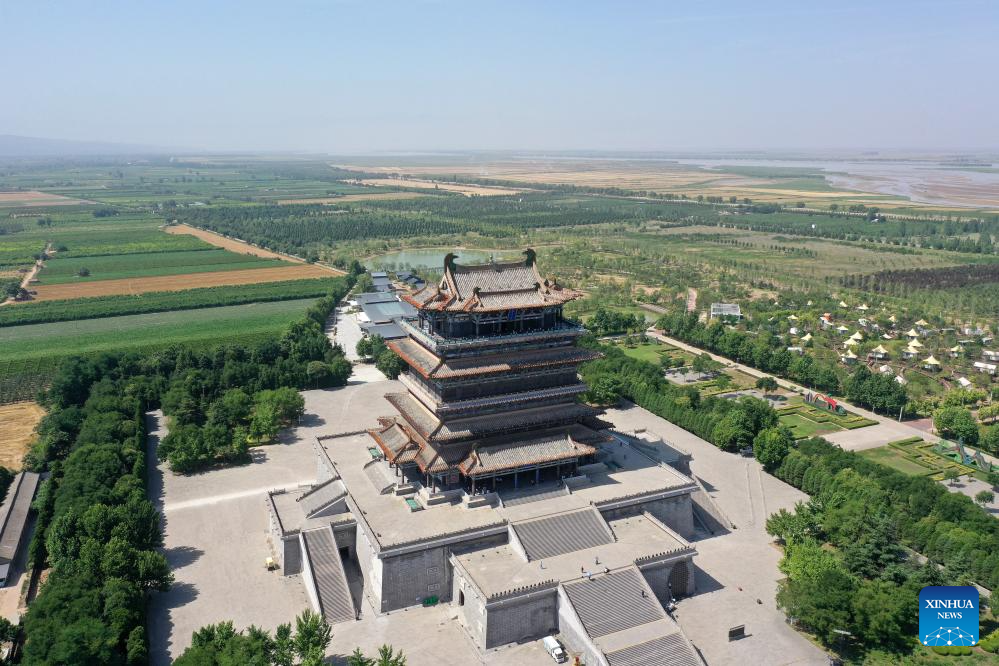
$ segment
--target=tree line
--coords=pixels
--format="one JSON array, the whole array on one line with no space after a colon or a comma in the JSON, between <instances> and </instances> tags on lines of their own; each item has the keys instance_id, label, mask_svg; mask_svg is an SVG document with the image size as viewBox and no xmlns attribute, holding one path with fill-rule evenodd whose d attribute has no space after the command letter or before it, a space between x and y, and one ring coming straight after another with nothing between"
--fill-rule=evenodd
<instances>
[{"instance_id":1,"label":"tree line","mask_svg":"<svg viewBox=\"0 0 999 666\"><path fill-rule=\"evenodd\" d=\"M454 236L470 232L497 238L511 237L528 228L549 228L617 222L639 222L652 219L680 221L685 217L669 204L645 204L607 200L568 201L548 194L526 194L509 197L424 197L414 200L368 201L361 204L347 203L328 206L312 204L281 205L217 206L179 209L170 213L171 220L211 230L279 251L311 257L320 249L335 243L371 239L394 239L423 236L433 237Z\"/></svg>"},{"instance_id":2,"label":"tree line","mask_svg":"<svg viewBox=\"0 0 999 666\"><path fill-rule=\"evenodd\" d=\"M71 358L62 364L42 398L49 411L38 427L39 438L24 459L28 469L50 472L36 499L39 520L28 554L33 567L53 570L25 618L25 664L144 664L147 660L145 610L148 591L168 589L172 578L164 557L154 549L163 544L159 516L146 497L145 411L160 406L173 417L179 435L171 442L164 441L165 457L181 472L238 458L248 445L273 436L277 426L301 413L302 401L295 388L342 385L350 374L350 366L339 349L332 348L322 329L328 314L353 284L353 275L337 279L333 290L279 337L252 346L228 345L200 352L178 346L146 355L131 353Z\"/></svg>"},{"instance_id":3,"label":"tree line","mask_svg":"<svg viewBox=\"0 0 999 666\"><path fill-rule=\"evenodd\" d=\"M605 356L581 366L581 375L591 388L584 397L587 401L599 404L615 404L621 397L629 400L727 451L733 451L753 445L758 435L767 430L778 427L778 413L765 401L748 396L733 400L717 397L703 398L695 387L677 387L665 379L659 366L627 356L621 349L610 345L601 345L591 338L584 338L581 344L599 349Z\"/></svg>"},{"instance_id":4,"label":"tree line","mask_svg":"<svg viewBox=\"0 0 999 666\"><path fill-rule=\"evenodd\" d=\"M920 289L957 289L984 284L994 285L999 282L999 263L985 263L934 268L912 269L881 271L875 273L848 275L841 278L842 286L880 293L891 293L891 287L896 285Z\"/></svg>"},{"instance_id":5,"label":"tree line","mask_svg":"<svg viewBox=\"0 0 999 666\"><path fill-rule=\"evenodd\" d=\"M51 572L23 620L26 640L23 656L24 664L145 664L148 656L145 620L147 596L151 590L166 590L173 579L164 556L155 550L162 542L159 514L146 498L143 414L149 403L141 392L130 391L129 381L114 371L115 361L107 358L90 381L86 391L49 402L49 412L39 426L40 440L27 461L35 470L48 470L52 475L42 484L35 502L38 513L35 535L28 549L31 568L50 568Z\"/></svg>"},{"instance_id":6,"label":"tree line","mask_svg":"<svg viewBox=\"0 0 999 666\"><path fill-rule=\"evenodd\" d=\"M778 590L778 605L826 644L835 645L843 636L836 631L847 631L866 648L882 645L896 651L910 652L917 623L916 605L919 590L926 585L969 584L973 582L994 590L999 583L999 523L966 496L951 492L928 477L906 475L816 438L799 443L775 469L775 476L811 495L811 501L797 506L795 512L780 511L769 518L766 529L787 545L781 568L787 577ZM906 549L914 550L930 560L924 565Z\"/></svg>"},{"instance_id":7,"label":"tree line","mask_svg":"<svg viewBox=\"0 0 999 666\"><path fill-rule=\"evenodd\" d=\"M173 662L176 666L321 666L324 662L325 653L332 640L332 629L323 617L308 609L296 617L294 629L290 623L281 623L273 633L252 625L244 631L237 631L231 620L207 625L192 633L191 645ZM346 666L406 666L406 658L403 652L394 650L390 645L382 644L375 657L368 657L358 647L346 659Z\"/></svg>"},{"instance_id":8,"label":"tree line","mask_svg":"<svg viewBox=\"0 0 999 666\"><path fill-rule=\"evenodd\" d=\"M722 322L717 321L706 324L699 322L696 313L674 312L659 319L656 326L668 335L698 347L769 373L786 378L827 393L839 394L842 387L834 365L807 354L795 355L788 351L780 338L766 331L756 331L754 335L725 326Z\"/></svg>"},{"instance_id":9,"label":"tree line","mask_svg":"<svg viewBox=\"0 0 999 666\"><path fill-rule=\"evenodd\" d=\"M645 319L633 313L624 313L600 307L594 313L586 322L587 328L597 335L609 335L635 332L645 330Z\"/></svg>"}]
</instances>

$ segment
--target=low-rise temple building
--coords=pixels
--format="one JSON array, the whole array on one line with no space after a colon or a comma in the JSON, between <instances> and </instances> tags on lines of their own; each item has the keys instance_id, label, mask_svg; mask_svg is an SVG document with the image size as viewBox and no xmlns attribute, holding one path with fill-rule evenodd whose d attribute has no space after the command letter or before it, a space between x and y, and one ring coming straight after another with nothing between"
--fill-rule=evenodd
<instances>
[{"instance_id":1,"label":"low-rise temple building","mask_svg":"<svg viewBox=\"0 0 999 666\"><path fill-rule=\"evenodd\" d=\"M697 663L689 643L663 606L695 591L692 494L700 488L688 475L689 455L666 456L648 434L615 432L600 417L600 412L578 400L586 388L577 375L579 364L599 357L599 352L576 345L585 329L564 316L563 306L579 294L540 274L530 249L524 261L465 266L448 254L441 282L402 297L417 309L417 318L400 322L408 337L387 343L408 365L398 382L404 389L384 396L396 413L379 418L378 428L323 437L316 441L317 483L313 488L269 494L272 542L286 574L302 572L310 599L332 621L351 621L365 597L378 614L442 602L454 605L459 622L482 650L559 632L571 650L586 655L587 663L655 664L664 649L676 656L675 664Z\"/></svg>"}]
</instances>

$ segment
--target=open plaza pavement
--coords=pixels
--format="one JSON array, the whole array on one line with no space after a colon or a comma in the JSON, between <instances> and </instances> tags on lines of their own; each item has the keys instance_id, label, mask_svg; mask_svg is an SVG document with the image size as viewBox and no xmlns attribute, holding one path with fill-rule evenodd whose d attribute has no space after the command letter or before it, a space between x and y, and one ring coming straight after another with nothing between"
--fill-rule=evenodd
<instances>
[{"instance_id":1,"label":"open plaza pavement","mask_svg":"<svg viewBox=\"0 0 999 666\"><path fill-rule=\"evenodd\" d=\"M267 490L308 485L316 480L315 438L319 435L352 432L376 425L376 417L393 412L383 394L401 389L397 381L354 381L341 389L305 391L306 415L275 444L253 450L253 463L186 476L174 475L161 464L151 472L150 494L165 518L165 552L177 580L169 592L152 596L149 625L153 664L167 664L189 645L192 632L206 624L232 619L237 629L255 625L271 630L310 607L301 577L265 569L266 558L272 556L265 499ZM714 535L700 533L695 541L698 594L680 601L675 617L708 664L826 664L826 655L788 625L774 602L781 553L764 531L768 514L806 499L805 495L762 471L757 461L729 454L637 406L609 410L605 418L623 432L643 428L693 456L692 471L734 529ZM404 651L410 665L514 664L529 666L553 663L537 640L480 654L455 620L449 604L377 615L365 600L361 621L334 625L331 653L338 664L357 646L370 653L384 642ZM149 456L166 430L161 413L149 413ZM744 623L748 638L729 643L728 628Z\"/></svg>"}]
</instances>

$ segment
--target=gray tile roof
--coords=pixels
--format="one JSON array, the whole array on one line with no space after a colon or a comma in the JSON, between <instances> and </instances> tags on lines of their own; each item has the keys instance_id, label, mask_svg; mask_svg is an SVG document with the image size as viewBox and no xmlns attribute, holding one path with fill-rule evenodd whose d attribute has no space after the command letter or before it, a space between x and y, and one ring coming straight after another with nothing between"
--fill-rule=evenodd
<instances>
[{"instance_id":1,"label":"gray tile roof","mask_svg":"<svg viewBox=\"0 0 999 666\"><path fill-rule=\"evenodd\" d=\"M372 323L385 323L402 318L411 318L417 316L417 311L411 304L393 299L392 300L375 303L367 303L362 305L363 310Z\"/></svg>"},{"instance_id":2,"label":"gray tile roof","mask_svg":"<svg viewBox=\"0 0 999 666\"><path fill-rule=\"evenodd\" d=\"M421 375L428 377L441 363L440 359L409 336L392 341L388 346Z\"/></svg>"},{"instance_id":3,"label":"gray tile roof","mask_svg":"<svg viewBox=\"0 0 999 666\"><path fill-rule=\"evenodd\" d=\"M40 476L32 472L21 472L13 480L0 507L0 562L8 563L15 559L19 547L22 541L31 505L39 484Z\"/></svg>"},{"instance_id":4,"label":"gray tile roof","mask_svg":"<svg viewBox=\"0 0 999 666\"><path fill-rule=\"evenodd\" d=\"M530 561L543 560L576 551L612 543L614 539L611 530L599 512L592 507L512 524L513 528Z\"/></svg>"},{"instance_id":5,"label":"gray tile roof","mask_svg":"<svg viewBox=\"0 0 999 666\"><path fill-rule=\"evenodd\" d=\"M701 662L695 655L689 644L681 633L677 632L618 650L610 652L605 655L610 666L701 666Z\"/></svg>"},{"instance_id":6,"label":"gray tile roof","mask_svg":"<svg viewBox=\"0 0 999 666\"><path fill-rule=\"evenodd\" d=\"M398 324L394 322L388 322L390 323L362 325L362 328L370 335L378 335L386 340L398 339L406 337L406 333L402 330Z\"/></svg>"},{"instance_id":7,"label":"gray tile roof","mask_svg":"<svg viewBox=\"0 0 999 666\"><path fill-rule=\"evenodd\" d=\"M384 494L390 491L397 481L388 467L386 462L382 460L376 460L365 465L364 470L365 474L371 482L376 491L380 494Z\"/></svg>"},{"instance_id":8,"label":"gray tile roof","mask_svg":"<svg viewBox=\"0 0 999 666\"><path fill-rule=\"evenodd\" d=\"M416 455L415 460L422 471L432 473L439 473L455 467L468 455L473 446L473 443L467 443L439 444L428 444L421 446L421 451Z\"/></svg>"},{"instance_id":9,"label":"gray tile roof","mask_svg":"<svg viewBox=\"0 0 999 666\"><path fill-rule=\"evenodd\" d=\"M299 503L306 518L311 518L334 502L345 497L347 493L344 484L339 480L334 479L314 487L305 494L299 499Z\"/></svg>"},{"instance_id":10,"label":"gray tile roof","mask_svg":"<svg viewBox=\"0 0 999 666\"><path fill-rule=\"evenodd\" d=\"M508 438L505 442L489 445L480 445L459 465L463 473L470 476L512 469L524 466L573 459L595 453L596 449L592 446L574 441L566 429Z\"/></svg>"},{"instance_id":11,"label":"gray tile roof","mask_svg":"<svg viewBox=\"0 0 999 666\"><path fill-rule=\"evenodd\" d=\"M492 263L473 265L448 264L438 286L428 286L413 294L405 295L404 299L417 306L452 311L492 311L560 304L579 297L578 292L563 288L555 282L542 277L534 263L522 262Z\"/></svg>"},{"instance_id":12,"label":"gray tile roof","mask_svg":"<svg viewBox=\"0 0 999 666\"><path fill-rule=\"evenodd\" d=\"M379 303L385 303L397 301L395 294L383 292L366 292L358 294L353 297L360 305Z\"/></svg>"},{"instance_id":13,"label":"gray tile roof","mask_svg":"<svg viewBox=\"0 0 999 666\"><path fill-rule=\"evenodd\" d=\"M665 612L636 567L632 566L607 574L563 585L565 590L585 629L591 637L596 638L665 618Z\"/></svg>"}]
</instances>

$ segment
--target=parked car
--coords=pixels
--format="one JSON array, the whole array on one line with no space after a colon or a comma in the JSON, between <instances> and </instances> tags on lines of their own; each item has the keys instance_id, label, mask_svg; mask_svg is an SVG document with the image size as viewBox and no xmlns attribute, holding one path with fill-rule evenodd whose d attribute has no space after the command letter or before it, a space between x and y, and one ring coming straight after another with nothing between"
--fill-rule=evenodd
<instances>
[{"instance_id":1,"label":"parked car","mask_svg":"<svg viewBox=\"0 0 999 666\"><path fill-rule=\"evenodd\" d=\"M563 663L567 662L568 658L560 642L553 636L548 636L543 639L543 645L550 656L558 663Z\"/></svg>"}]
</instances>

